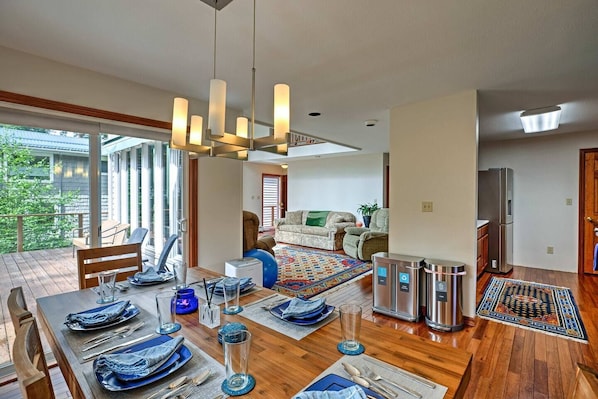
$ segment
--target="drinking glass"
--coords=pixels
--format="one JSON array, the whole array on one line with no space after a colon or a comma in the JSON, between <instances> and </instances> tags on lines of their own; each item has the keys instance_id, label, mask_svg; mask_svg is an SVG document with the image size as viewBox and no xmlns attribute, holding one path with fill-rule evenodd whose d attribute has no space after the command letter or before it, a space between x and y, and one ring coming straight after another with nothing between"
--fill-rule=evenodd
<instances>
[{"instance_id":1,"label":"drinking glass","mask_svg":"<svg viewBox=\"0 0 598 399\"><path fill-rule=\"evenodd\" d=\"M239 330L231 332L225 333L222 339L224 351L224 357L226 377L225 385L228 390L232 392L237 392L244 389L248 386L250 379L248 372L249 357L251 342L251 333L246 330Z\"/></svg>"},{"instance_id":2,"label":"drinking glass","mask_svg":"<svg viewBox=\"0 0 598 399\"><path fill-rule=\"evenodd\" d=\"M223 281L223 290L225 303L224 314L234 314L238 313L243 309L239 306L240 286L240 279L233 277L226 277Z\"/></svg>"},{"instance_id":3,"label":"drinking glass","mask_svg":"<svg viewBox=\"0 0 598 399\"><path fill-rule=\"evenodd\" d=\"M168 334L177 331L181 328L180 324L176 322L176 294L172 292L163 291L155 295L159 324L155 332L162 334Z\"/></svg>"},{"instance_id":4,"label":"drinking glass","mask_svg":"<svg viewBox=\"0 0 598 399\"><path fill-rule=\"evenodd\" d=\"M99 286L98 286L100 298L96 303L102 304L114 302L116 298L114 294L115 290L115 286L116 280L117 270L113 270L109 271L103 271L98 274L98 278Z\"/></svg>"},{"instance_id":5,"label":"drinking glass","mask_svg":"<svg viewBox=\"0 0 598 399\"><path fill-rule=\"evenodd\" d=\"M187 287L186 283L187 269L187 264L183 262L179 263L176 263L173 268L174 272L175 280L175 288L176 290L183 289Z\"/></svg>"},{"instance_id":6,"label":"drinking glass","mask_svg":"<svg viewBox=\"0 0 598 399\"><path fill-rule=\"evenodd\" d=\"M360 350L360 330L361 326L362 310L361 306L353 304L344 304L339 307L341 330L341 337L340 350L348 353L355 352Z\"/></svg>"}]
</instances>

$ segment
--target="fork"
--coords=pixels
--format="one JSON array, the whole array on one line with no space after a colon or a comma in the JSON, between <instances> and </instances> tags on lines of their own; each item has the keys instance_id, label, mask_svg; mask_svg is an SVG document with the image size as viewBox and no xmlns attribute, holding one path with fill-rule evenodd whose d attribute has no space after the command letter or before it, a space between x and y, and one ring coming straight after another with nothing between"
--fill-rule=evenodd
<instances>
[{"instance_id":1,"label":"fork","mask_svg":"<svg viewBox=\"0 0 598 399\"><path fill-rule=\"evenodd\" d=\"M82 353L83 352L87 351L107 342L115 338L125 338L131 335L145 324L142 320L141 322L131 326L129 329L121 332L117 332L116 334L110 335L97 341L90 345L82 349Z\"/></svg>"},{"instance_id":2,"label":"fork","mask_svg":"<svg viewBox=\"0 0 598 399\"><path fill-rule=\"evenodd\" d=\"M391 385L396 388L414 397L421 399L423 397L420 393L402 385L395 383L384 378L380 375L371 370L367 365L363 365L363 369L366 373L369 378L375 381L379 381L384 382Z\"/></svg>"}]
</instances>

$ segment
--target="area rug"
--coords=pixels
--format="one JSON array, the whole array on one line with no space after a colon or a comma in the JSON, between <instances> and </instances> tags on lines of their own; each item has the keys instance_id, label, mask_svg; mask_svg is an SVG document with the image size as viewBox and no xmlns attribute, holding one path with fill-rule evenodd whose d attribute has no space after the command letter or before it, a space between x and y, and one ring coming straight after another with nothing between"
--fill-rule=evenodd
<instances>
[{"instance_id":1,"label":"area rug","mask_svg":"<svg viewBox=\"0 0 598 399\"><path fill-rule=\"evenodd\" d=\"M371 270L371 263L352 258L348 256L329 252L312 249L287 246L279 244L274 248L278 265L278 278L272 289L285 295L306 298L312 297L355 278Z\"/></svg>"},{"instance_id":2,"label":"area rug","mask_svg":"<svg viewBox=\"0 0 598 399\"><path fill-rule=\"evenodd\" d=\"M477 308L477 315L482 318L533 330L582 342L587 343L587 334L576 304L571 292L568 288L512 279L492 277L486 289L483 297Z\"/></svg>"}]
</instances>

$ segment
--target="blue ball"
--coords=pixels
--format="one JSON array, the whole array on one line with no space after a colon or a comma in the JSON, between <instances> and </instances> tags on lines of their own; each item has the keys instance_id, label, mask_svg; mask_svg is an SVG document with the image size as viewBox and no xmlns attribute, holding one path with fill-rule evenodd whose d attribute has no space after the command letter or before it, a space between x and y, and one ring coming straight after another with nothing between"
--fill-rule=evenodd
<instances>
[{"instance_id":1,"label":"blue ball","mask_svg":"<svg viewBox=\"0 0 598 399\"><path fill-rule=\"evenodd\" d=\"M245 257L252 257L258 259L262 261L263 267L263 286L267 288L271 288L277 280L278 270L278 265L274 256L270 253L264 250L258 249L253 249L245 252L243 255Z\"/></svg>"}]
</instances>

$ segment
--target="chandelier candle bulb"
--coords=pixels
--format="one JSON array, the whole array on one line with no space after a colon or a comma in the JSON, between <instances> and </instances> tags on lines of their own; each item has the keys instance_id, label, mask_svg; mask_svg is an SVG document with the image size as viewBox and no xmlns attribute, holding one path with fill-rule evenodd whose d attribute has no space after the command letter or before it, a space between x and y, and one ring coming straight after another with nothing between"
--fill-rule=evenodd
<instances>
[{"instance_id":1,"label":"chandelier candle bulb","mask_svg":"<svg viewBox=\"0 0 598 399\"><path fill-rule=\"evenodd\" d=\"M203 117L195 115L191 116L190 138L189 140L190 144L201 145L203 125Z\"/></svg>"},{"instance_id":2,"label":"chandelier candle bulb","mask_svg":"<svg viewBox=\"0 0 598 399\"><path fill-rule=\"evenodd\" d=\"M178 97L174 99L173 111L172 128L172 139L174 144L181 146L185 146L186 144L187 122L188 100Z\"/></svg>"},{"instance_id":3,"label":"chandelier candle bulb","mask_svg":"<svg viewBox=\"0 0 598 399\"><path fill-rule=\"evenodd\" d=\"M225 122L226 100L226 83L224 80L216 79L211 79L210 84L209 111L208 122L208 129L210 129L210 134L216 136L223 137L225 132Z\"/></svg>"},{"instance_id":4,"label":"chandelier candle bulb","mask_svg":"<svg viewBox=\"0 0 598 399\"><path fill-rule=\"evenodd\" d=\"M290 88L287 84L279 83L274 86L274 135L275 139L284 139L286 134L290 131Z\"/></svg>"},{"instance_id":5,"label":"chandelier candle bulb","mask_svg":"<svg viewBox=\"0 0 598 399\"><path fill-rule=\"evenodd\" d=\"M237 117L236 131L236 135L240 137L247 138L248 138L248 119L245 117Z\"/></svg>"}]
</instances>

